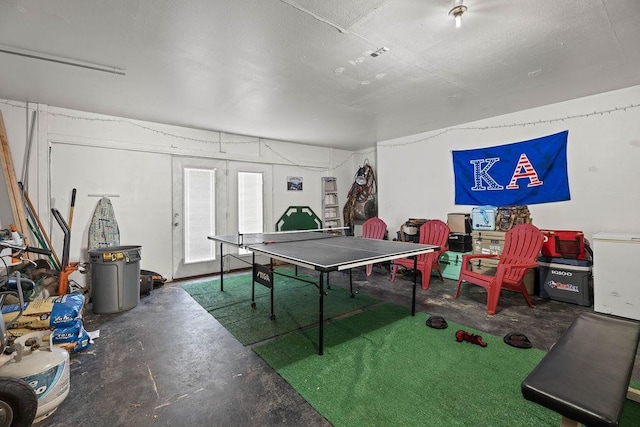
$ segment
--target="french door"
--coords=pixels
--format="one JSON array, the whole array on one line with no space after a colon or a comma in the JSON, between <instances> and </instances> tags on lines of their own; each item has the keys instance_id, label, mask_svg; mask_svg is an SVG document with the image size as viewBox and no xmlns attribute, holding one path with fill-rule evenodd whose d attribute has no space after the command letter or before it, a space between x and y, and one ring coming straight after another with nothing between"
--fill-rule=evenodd
<instances>
[{"instance_id":1,"label":"french door","mask_svg":"<svg viewBox=\"0 0 640 427\"><path fill-rule=\"evenodd\" d=\"M229 220L230 234L265 232L273 230L273 222L272 213L273 209L272 180L272 166L258 163L238 162L230 161L229 166L228 182L229 194L229 203L231 214ZM249 261L250 252L226 246L224 249L225 253L232 253L237 256L244 257ZM231 269L247 267L246 263L239 262L233 258L229 258L225 263L225 269Z\"/></svg>"},{"instance_id":2,"label":"french door","mask_svg":"<svg viewBox=\"0 0 640 427\"><path fill-rule=\"evenodd\" d=\"M173 191L173 279L216 273L220 271L220 245L206 238L211 235L230 234L269 231L273 230L272 205L272 166L263 164L183 157L172 157ZM233 257L229 257L224 262L225 270L243 268L249 265ZM251 254L226 245L223 251L250 260Z\"/></svg>"},{"instance_id":3,"label":"french door","mask_svg":"<svg viewBox=\"0 0 640 427\"><path fill-rule=\"evenodd\" d=\"M228 220L230 215L227 179L227 162L222 160L182 157L172 157L172 180L173 274L174 279L203 275L218 272L220 268L219 249L208 236L228 233Z\"/></svg>"}]
</instances>

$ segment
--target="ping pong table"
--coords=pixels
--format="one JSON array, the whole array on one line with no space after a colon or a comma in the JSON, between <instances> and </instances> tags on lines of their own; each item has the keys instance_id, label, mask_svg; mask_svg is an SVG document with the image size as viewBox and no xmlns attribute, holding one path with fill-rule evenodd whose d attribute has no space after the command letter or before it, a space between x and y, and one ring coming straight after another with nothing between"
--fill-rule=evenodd
<instances>
[{"instance_id":1,"label":"ping pong table","mask_svg":"<svg viewBox=\"0 0 640 427\"><path fill-rule=\"evenodd\" d=\"M312 282L299 278L299 280L315 284L319 291L319 324L318 354L323 355L325 274L327 285L329 285L329 272L350 270L351 297L354 297L351 276L351 269L370 264L401 258L414 258L414 269L412 301L412 317L415 313L417 273L417 259L419 255L439 250L438 246L395 241L350 237L334 234L335 230L318 229L305 231L208 236L208 239L220 243L220 285L223 292L224 268L224 244L248 250L252 253L253 278L252 283L252 307L255 308L255 282L271 289L271 319L275 320L274 307L274 274L278 274L273 267L273 260L280 260L293 265L320 272L318 282ZM268 267L256 262L256 253L271 258Z\"/></svg>"}]
</instances>

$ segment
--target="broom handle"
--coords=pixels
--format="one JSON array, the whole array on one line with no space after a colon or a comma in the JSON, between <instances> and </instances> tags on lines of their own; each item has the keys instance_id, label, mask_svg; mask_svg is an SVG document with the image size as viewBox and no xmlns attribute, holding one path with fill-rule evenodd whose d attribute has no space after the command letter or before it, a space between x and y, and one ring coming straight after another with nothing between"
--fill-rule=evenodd
<instances>
[{"instance_id":1,"label":"broom handle","mask_svg":"<svg viewBox=\"0 0 640 427\"><path fill-rule=\"evenodd\" d=\"M75 203L76 193L76 189L75 187L72 191L72 195L70 208L69 215L69 220L68 224L69 230L71 230L73 219L73 215Z\"/></svg>"}]
</instances>

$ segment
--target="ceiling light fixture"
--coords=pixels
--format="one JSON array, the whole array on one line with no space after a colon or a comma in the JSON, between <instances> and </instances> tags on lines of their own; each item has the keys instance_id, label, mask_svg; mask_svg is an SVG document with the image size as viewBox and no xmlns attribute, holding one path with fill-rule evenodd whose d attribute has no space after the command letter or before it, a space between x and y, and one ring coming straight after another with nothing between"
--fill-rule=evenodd
<instances>
[{"instance_id":1,"label":"ceiling light fixture","mask_svg":"<svg viewBox=\"0 0 640 427\"><path fill-rule=\"evenodd\" d=\"M98 64L47 54L13 47L4 45L0 45L0 53L4 53L35 59L47 61L77 67L125 76L125 70L120 68Z\"/></svg>"},{"instance_id":2,"label":"ceiling light fixture","mask_svg":"<svg viewBox=\"0 0 640 427\"><path fill-rule=\"evenodd\" d=\"M382 47L378 49L370 54L370 56L375 57L377 57L390 50L386 47Z\"/></svg>"},{"instance_id":3,"label":"ceiling light fixture","mask_svg":"<svg viewBox=\"0 0 640 427\"><path fill-rule=\"evenodd\" d=\"M461 27L461 18L463 14L467 9L467 6L463 5L463 0L453 0L453 6L448 13L448 15L453 17L455 20L456 29Z\"/></svg>"}]
</instances>

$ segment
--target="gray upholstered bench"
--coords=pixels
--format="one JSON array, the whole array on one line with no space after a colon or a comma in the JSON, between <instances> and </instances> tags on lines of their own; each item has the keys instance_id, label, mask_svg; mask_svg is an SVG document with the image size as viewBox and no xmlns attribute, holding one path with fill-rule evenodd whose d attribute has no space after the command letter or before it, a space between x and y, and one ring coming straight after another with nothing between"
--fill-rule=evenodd
<instances>
[{"instance_id":1,"label":"gray upholstered bench","mask_svg":"<svg viewBox=\"0 0 640 427\"><path fill-rule=\"evenodd\" d=\"M521 387L524 398L548 408L562 415L562 426L576 426L580 423L589 426L618 426L623 407L628 393L632 395L635 391L628 389L640 337L640 322L592 313L583 313L574 322L522 383Z\"/></svg>"}]
</instances>

